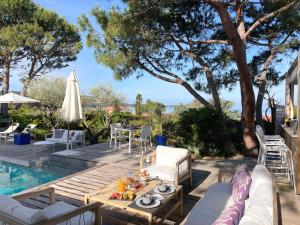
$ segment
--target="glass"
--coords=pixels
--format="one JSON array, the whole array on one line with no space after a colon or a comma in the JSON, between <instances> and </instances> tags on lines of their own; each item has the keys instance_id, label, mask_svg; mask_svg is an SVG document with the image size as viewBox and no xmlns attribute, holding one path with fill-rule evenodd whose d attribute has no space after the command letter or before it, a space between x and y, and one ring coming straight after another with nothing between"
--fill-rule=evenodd
<instances>
[{"instance_id":1,"label":"glass","mask_svg":"<svg viewBox=\"0 0 300 225\"><path fill-rule=\"evenodd\" d=\"M126 191L126 182L123 180L119 180L118 183L118 192L123 193Z\"/></svg>"}]
</instances>

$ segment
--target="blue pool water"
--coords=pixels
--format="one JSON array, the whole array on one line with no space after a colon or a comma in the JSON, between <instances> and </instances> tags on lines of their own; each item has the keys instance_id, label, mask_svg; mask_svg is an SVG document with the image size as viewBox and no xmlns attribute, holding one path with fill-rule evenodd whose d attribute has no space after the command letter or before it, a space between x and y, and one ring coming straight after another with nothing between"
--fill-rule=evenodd
<instances>
[{"instance_id":1,"label":"blue pool water","mask_svg":"<svg viewBox=\"0 0 300 225\"><path fill-rule=\"evenodd\" d=\"M42 184L55 180L62 177L62 176L54 174L44 171L28 167L26 167L6 162L0 161L0 194L11 195Z\"/></svg>"}]
</instances>

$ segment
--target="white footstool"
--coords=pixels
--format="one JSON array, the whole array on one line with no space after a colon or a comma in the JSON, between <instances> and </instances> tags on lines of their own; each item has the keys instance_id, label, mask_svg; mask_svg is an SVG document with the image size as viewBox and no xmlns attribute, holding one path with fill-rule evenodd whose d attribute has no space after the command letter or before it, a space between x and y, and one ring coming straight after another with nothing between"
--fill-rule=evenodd
<instances>
[{"instance_id":1,"label":"white footstool","mask_svg":"<svg viewBox=\"0 0 300 225\"><path fill-rule=\"evenodd\" d=\"M37 148L47 149L50 145L51 148L51 145L53 150L55 153L55 143L50 141L41 141L33 143L34 149L34 153L36 152Z\"/></svg>"}]
</instances>

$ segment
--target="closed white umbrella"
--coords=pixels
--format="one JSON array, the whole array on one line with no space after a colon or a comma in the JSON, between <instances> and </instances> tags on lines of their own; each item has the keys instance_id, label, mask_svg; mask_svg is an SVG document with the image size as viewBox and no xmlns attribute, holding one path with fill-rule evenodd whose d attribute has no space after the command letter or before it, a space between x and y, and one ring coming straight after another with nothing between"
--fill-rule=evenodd
<instances>
[{"instance_id":1,"label":"closed white umbrella","mask_svg":"<svg viewBox=\"0 0 300 225\"><path fill-rule=\"evenodd\" d=\"M64 120L69 123L73 121L79 120L82 119L82 109L79 90L78 83L75 72L73 70L67 79L66 92L61 111L61 115ZM68 129L68 142L69 140L69 127ZM67 147L68 149L68 144Z\"/></svg>"},{"instance_id":2,"label":"closed white umbrella","mask_svg":"<svg viewBox=\"0 0 300 225\"><path fill-rule=\"evenodd\" d=\"M40 101L26 97L10 92L10 93L5 94L0 96L0 103L9 103L7 104L13 103L17 104L22 103L37 103Z\"/></svg>"}]
</instances>

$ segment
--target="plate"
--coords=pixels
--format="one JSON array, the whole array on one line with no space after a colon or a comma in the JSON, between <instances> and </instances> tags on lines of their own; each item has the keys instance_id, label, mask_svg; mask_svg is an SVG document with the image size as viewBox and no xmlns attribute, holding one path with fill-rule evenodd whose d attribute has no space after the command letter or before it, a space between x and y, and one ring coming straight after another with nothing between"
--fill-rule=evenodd
<instances>
[{"instance_id":1,"label":"plate","mask_svg":"<svg viewBox=\"0 0 300 225\"><path fill-rule=\"evenodd\" d=\"M176 190L174 186L168 185L167 186L167 191L163 192L161 192L158 188L158 186L154 188L154 192L160 194L171 194L175 192Z\"/></svg>"},{"instance_id":2,"label":"plate","mask_svg":"<svg viewBox=\"0 0 300 225\"><path fill-rule=\"evenodd\" d=\"M142 208L150 209L151 208L155 208L161 205L161 200L158 199L154 199L152 203L148 205L144 204L142 201L143 198L142 197L140 198L135 201L136 205Z\"/></svg>"}]
</instances>

